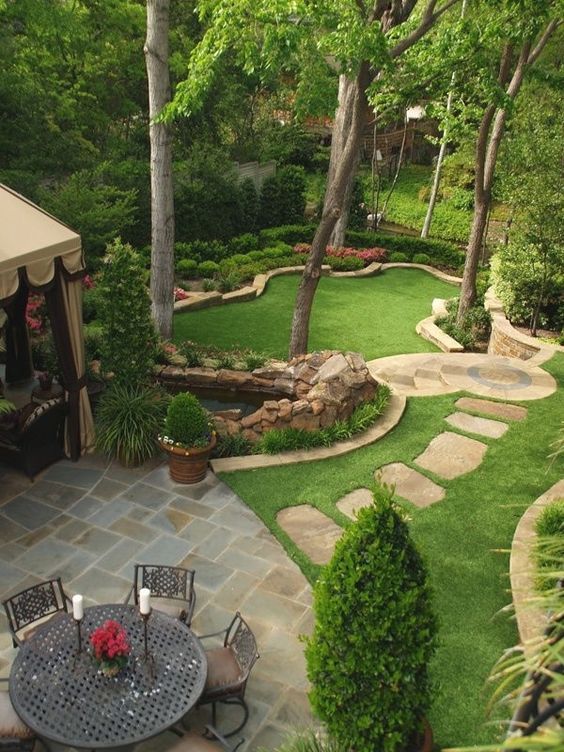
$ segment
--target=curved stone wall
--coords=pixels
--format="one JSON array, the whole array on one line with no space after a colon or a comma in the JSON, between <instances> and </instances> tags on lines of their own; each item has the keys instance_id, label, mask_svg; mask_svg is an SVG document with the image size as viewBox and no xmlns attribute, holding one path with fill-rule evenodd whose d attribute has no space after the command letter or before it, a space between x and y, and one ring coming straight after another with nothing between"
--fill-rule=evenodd
<instances>
[{"instance_id":1,"label":"curved stone wall","mask_svg":"<svg viewBox=\"0 0 564 752\"><path fill-rule=\"evenodd\" d=\"M294 428L306 430L316 430L333 424L338 420L346 420L358 404L373 397L377 388L377 382L371 375L364 359L358 352L323 351L300 356L288 362L272 361L265 367L249 372L207 368L186 368L171 366L163 367L157 378L164 385L175 389L197 387L219 387L263 392L272 397L253 413L243 417L241 410L226 410L213 413L219 435L232 435L241 434L252 442L258 441L263 434L271 429Z\"/></svg>"}]
</instances>

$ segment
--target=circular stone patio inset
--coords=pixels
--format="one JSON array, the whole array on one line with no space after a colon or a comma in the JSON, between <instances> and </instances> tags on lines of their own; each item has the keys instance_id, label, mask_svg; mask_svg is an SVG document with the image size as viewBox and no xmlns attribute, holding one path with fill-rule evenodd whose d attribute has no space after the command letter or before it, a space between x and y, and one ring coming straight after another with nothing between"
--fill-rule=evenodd
<instances>
[{"instance_id":1,"label":"circular stone patio inset","mask_svg":"<svg viewBox=\"0 0 564 752\"><path fill-rule=\"evenodd\" d=\"M531 376L527 373L517 368L501 366L495 367L487 367L473 366L468 369L468 375L479 383L492 388L519 389L530 386L532 382Z\"/></svg>"}]
</instances>

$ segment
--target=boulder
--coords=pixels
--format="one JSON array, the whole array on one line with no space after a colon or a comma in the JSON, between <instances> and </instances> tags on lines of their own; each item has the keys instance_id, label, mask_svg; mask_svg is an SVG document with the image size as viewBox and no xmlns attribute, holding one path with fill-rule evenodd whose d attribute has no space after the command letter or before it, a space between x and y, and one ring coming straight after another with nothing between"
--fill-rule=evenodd
<instances>
[{"instance_id":1,"label":"boulder","mask_svg":"<svg viewBox=\"0 0 564 752\"><path fill-rule=\"evenodd\" d=\"M261 408L249 415L244 417L240 420L242 428L249 428L259 423L261 419L262 413L262 408Z\"/></svg>"},{"instance_id":2,"label":"boulder","mask_svg":"<svg viewBox=\"0 0 564 752\"><path fill-rule=\"evenodd\" d=\"M341 353L337 353L329 358L318 370L314 380L310 383L316 384L320 381L328 382L339 378L346 370L351 369L346 359Z\"/></svg>"},{"instance_id":3,"label":"boulder","mask_svg":"<svg viewBox=\"0 0 564 752\"><path fill-rule=\"evenodd\" d=\"M310 404L308 400L302 399L303 400L298 400L292 403L292 415L295 416L305 412L310 409Z\"/></svg>"},{"instance_id":4,"label":"boulder","mask_svg":"<svg viewBox=\"0 0 564 752\"><path fill-rule=\"evenodd\" d=\"M217 375L217 384L228 387L240 387L246 385L252 380L250 374L247 372L228 369L221 369Z\"/></svg>"},{"instance_id":5,"label":"boulder","mask_svg":"<svg viewBox=\"0 0 564 752\"><path fill-rule=\"evenodd\" d=\"M308 412L309 413L304 413L294 416L292 423L293 428L309 431L319 430L320 426L320 417Z\"/></svg>"}]
</instances>

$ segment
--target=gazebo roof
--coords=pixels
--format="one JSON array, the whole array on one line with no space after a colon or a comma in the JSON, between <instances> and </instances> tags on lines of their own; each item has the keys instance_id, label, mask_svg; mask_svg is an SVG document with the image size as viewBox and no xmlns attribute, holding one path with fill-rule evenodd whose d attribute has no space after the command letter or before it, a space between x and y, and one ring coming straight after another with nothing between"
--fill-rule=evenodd
<instances>
[{"instance_id":1,"label":"gazebo roof","mask_svg":"<svg viewBox=\"0 0 564 752\"><path fill-rule=\"evenodd\" d=\"M55 259L60 258L66 271L71 274L81 271L84 267L80 236L65 225L34 204L5 185L0 184L0 300L13 295L17 290L19 283L18 270L24 266L30 286L43 286L52 280L55 272Z\"/></svg>"}]
</instances>

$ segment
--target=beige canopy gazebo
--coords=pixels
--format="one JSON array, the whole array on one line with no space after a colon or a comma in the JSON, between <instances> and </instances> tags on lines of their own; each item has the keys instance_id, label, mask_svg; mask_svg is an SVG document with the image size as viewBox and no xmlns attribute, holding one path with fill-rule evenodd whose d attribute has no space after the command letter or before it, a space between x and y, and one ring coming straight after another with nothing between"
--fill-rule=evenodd
<instances>
[{"instance_id":1,"label":"beige canopy gazebo","mask_svg":"<svg viewBox=\"0 0 564 752\"><path fill-rule=\"evenodd\" d=\"M29 378L33 372L25 313L29 291L44 293L68 407L66 446L71 459L75 460L93 445L94 429L91 409L86 388L84 346L82 322L82 289L81 280L85 272L80 236L34 204L4 185L0 184L0 305L7 313L6 334L7 359L6 378L8 382Z\"/></svg>"}]
</instances>

